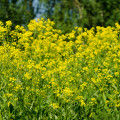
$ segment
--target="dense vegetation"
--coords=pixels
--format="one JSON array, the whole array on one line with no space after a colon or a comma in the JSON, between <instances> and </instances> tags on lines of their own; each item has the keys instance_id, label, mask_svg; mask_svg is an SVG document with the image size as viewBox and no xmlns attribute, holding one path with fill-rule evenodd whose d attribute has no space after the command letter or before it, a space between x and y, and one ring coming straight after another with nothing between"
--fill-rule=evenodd
<instances>
[{"instance_id":1,"label":"dense vegetation","mask_svg":"<svg viewBox=\"0 0 120 120\"><path fill-rule=\"evenodd\" d=\"M32 1L34 0L0 0L0 21L2 21L4 23L9 20L11 20L13 24L12 27L13 30L15 26L18 25L22 25L26 26L30 21L32 19L35 17L34 8L33 10Z\"/></svg>"},{"instance_id":2,"label":"dense vegetation","mask_svg":"<svg viewBox=\"0 0 120 120\"><path fill-rule=\"evenodd\" d=\"M11 120L9 119L18 120L52 120L56 119L61 120L105 120L112 119L119 120L120 118L120 73L120 40L119 36L120 30L120 25L116 23L114 28L109 26L105 28L98 26L89 30L85 28L77 27L71 32L66 34L62 34L61 30L57 30L53 28L54 22L49 20L45 21L42 19L36 22L32 19L28 25L28 30L21 26L17 25L14 30L11 30L12 22L7 20L5 27L1 21L0 24L0 92L0 120Z\"/></svg>"}]
</instances>

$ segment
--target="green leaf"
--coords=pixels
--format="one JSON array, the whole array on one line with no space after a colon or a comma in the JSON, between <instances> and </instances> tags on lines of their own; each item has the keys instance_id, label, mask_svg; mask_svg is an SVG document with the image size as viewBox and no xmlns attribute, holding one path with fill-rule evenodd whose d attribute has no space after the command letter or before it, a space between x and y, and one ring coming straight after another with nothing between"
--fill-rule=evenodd
<instances>
[{"instance_id":1,"label":"green leaf","mask_svg":"<svg viewBox=\"0 0 120 120\"><path fill-rule=\"evenodd\" d=\"M106 97L104 93L103 94L103 99L105 103L106 101Z\"/></svg>"},{"instance_id":2,"label":"green leaf","mask_svg":"<svg viewBox=\"0 0 120 120\"><path fill-rule=\"evenodd\" d=\"M52 114L50 112L50 119L52 119Z\"/></svg>"},{"instance_id":3,"label":"green leaf","mask_svg":"<svg viewBox=\"0 0 120 120\"><path fill-rule=\"evenodd\" d=\"M12 113L14 109L14 107L11 103L9 107L10 109L10 113Z\"/></svg>"},{"instance_id":4,"label":"green leaf","mask_svg":"<svg viewBox=\"0 0 120 120\"><path fill-rule=\"evenodd\" d=\"M58 119L58 118L55 114L55 120Z\"/></svg>"},{"instance_id":5,"label":"green leaf","mask_svg":"<svg viewBox=\"0 0 120 120\"><path fill-rule=\"evenodd\" d=\"M120 115L119 114L115 115L117 116L117 120L119 120L120 119Z\"/></svg>"},{"instance_id":6,"label":"green leaf","mask_svg":"<svg viewBox=\"0 0 120 120\"><path fill-rule=\"evenodd\" d=\"M113 89L114 87L116 91L117 89L117 88L113 83Z\"/></svg>"},{"instance_id":7,"label":"green leaf","mask_svg":"<svg viewBox=\"0 0 120 120\"><path fill-rule=\"evenodd\" d=\"M1 109L0 111L0 120L2 120Z\"/></svg>"}]
</instances>

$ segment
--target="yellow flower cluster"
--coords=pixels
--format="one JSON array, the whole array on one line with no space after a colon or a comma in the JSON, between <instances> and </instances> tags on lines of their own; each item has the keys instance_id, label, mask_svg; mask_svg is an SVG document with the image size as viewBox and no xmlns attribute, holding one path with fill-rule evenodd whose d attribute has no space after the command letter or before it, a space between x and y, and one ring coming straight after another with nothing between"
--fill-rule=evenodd
<instances>
[{"instance_id":1,"label":"yellow flower cluster","mask_svg":"<svg viewBox=\"0 0 120 120\"><path fill-rule=\"evenodd\" d=\"M0 51L0 81L1 87L4 82L5 84L4 89L5 93L4 98L10 103L14 103L14 105L21 105L19 100L22 99L24 106L31 108L38 105L39 98L54 108L58 108L62 107L62 103L66 103L70 104L78 103L79 106L85 109L90 108L91 104L97 106L101 103L105 106L110 110L114 108L107 103L112 103L118 110L120 107L119 90L120 78L120 39L119 35L120 29L120 25L116 23L116 27L103 27L97 26L96 29L92 28L90 30L84 29L77 27L71 33L63 35L61 31L53 28L54 23L48 19L47 21L43 19L36 21L32 19L28 25L28 30L25 30L25 28L17 25L13 31L10 30L11 22L9 21L6 22L6 26L4 27L2 22L0 22L0 44L1 42ZM91 111L90 117L92 117L93 112ZM56 104L60 101L60 105ZM52 103L53 100L55 103ZM2 87L0 88L2 91Z\"/></svg>"}]
</instances>

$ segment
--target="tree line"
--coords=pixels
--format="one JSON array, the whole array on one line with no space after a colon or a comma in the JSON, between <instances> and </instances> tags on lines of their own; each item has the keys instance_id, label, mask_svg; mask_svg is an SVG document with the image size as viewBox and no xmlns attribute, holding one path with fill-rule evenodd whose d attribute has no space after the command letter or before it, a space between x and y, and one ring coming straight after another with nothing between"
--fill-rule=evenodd
<instances>
[{"instance_id":1,"label":"tree line","mask_svg":"<svg viewBox=\"0 0 120 120\"><path fill-rule=\"evenodd\" d=\"M106 27L107 26L114 26L115 22L120 22L120 0L39 0L40 4L43 4L44 2L45 12L42 16L47 19L48 18L49 18L55 22L55 28L60 29L64 32L63 33L69 32L76 26L77 26L90 29L91 27L102 26ZM31 19L34 19L35 15L34 10L32 5L33 1L34 0L1 0L0 3L0 20L4 22L8 20L10 20L13 22L13 26L18 25L16 24L23 25L27 25Z\"/></svg>"}]
</instances>

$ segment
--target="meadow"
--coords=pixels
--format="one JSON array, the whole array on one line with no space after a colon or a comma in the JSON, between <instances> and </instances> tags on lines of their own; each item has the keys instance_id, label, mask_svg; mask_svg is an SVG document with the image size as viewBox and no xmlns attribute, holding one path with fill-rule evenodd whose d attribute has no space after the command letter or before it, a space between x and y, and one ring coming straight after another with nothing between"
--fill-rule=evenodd
<instances>
[{"instance_id":1,"label":"meadow","mask_svg":"<svg viewBox=\"0 0 120 120\"><path fill-rule=\"evenodd\" d=\"M0 120L109 120L120 120L120 52L120 26L117 22L114 27L107 26L106 28L98 26L89 30L85 28L76 27L71 33L64 34L59 30L54 29L54 22L50 21L49 19L46 21L42 18L43 19L36 21L32 19L28 25L28 31L22 26L17 25L14 30L11 30L12 22L8 20L5 25L0 21Z\"/></svg>"}]
</instances>

